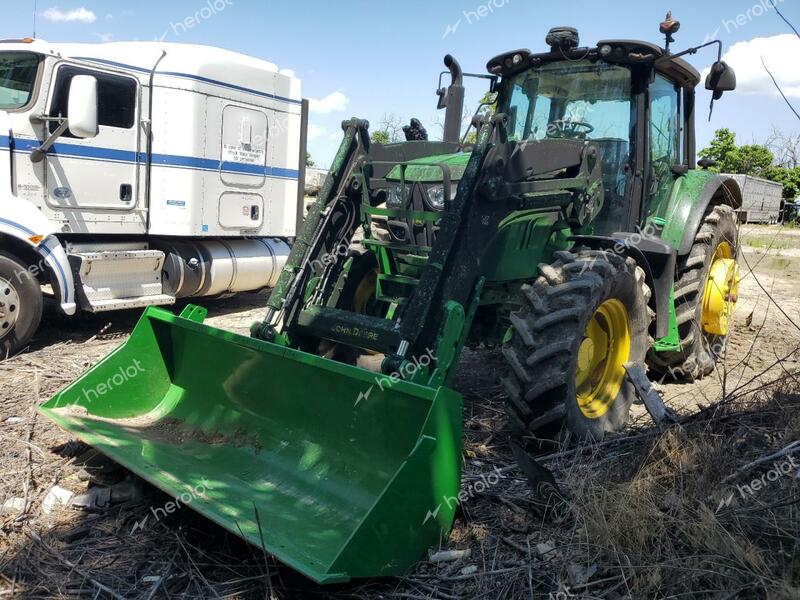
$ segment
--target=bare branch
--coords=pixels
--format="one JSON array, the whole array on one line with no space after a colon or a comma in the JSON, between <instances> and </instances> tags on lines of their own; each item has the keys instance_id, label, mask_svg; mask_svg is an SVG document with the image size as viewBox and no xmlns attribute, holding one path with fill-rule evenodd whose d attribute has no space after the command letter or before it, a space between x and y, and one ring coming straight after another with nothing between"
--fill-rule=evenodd
<instances>
[{"instance_id":1,"label":"bare branch","mask_svg":"<svg viewBox=\"0 0 800 600\"><path fill-rule=\"evenodd\" d=\"M798 37L800 37L800 33L798 31L794 26L780 11L777 6L773 3L773 7L779 16L794 32Z\"/></svg>"},{"instance_id":2,"label":"bare branch","mask_svg":"<svg viewBox=\"0 0 800 600\"><path fill-rule=\"evenodd\" d=\"M770 77L773 83L780 94L786 103L798 119L800 119L800 115L790 102L784 93L780 86L771 72L767 66L762 55L761 61L764 68Z\"/></svg>"}]
</instances>

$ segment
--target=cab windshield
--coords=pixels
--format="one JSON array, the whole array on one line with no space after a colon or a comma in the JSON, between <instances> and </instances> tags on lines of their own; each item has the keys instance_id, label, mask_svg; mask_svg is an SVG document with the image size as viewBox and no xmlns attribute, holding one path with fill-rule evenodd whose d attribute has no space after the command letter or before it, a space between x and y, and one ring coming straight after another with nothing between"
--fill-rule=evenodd
<instances>
[{"instance_id":1,"label":"cab windshield","mask_svg":"<svg viewBox=\"0 0 800 600\"><path fill-rule=\"evenodd\" d=\"M600 62L576 61L549 63L538 69L532 69L516 75L511 82L508 97L508 107L500 107L511 119L510 133L516 141L552 138L567 138L596 140L613 139L626 142L630 139L631 119L631 73L627 68Z\"/></svg>"},{"instance_id":2,"label":"cab windshield","mask_svg":"<svg viewBox=\"0 0 800 600\"><path fill-rule=\"evenodd\" d=\"M509 116L509 136L516 141L537 141L549 139L570 139L594 141L600 148L602 174L605 192L605 203L599 219L612 227L615 220L621 218L629 173L630 155L634 123L632 107L632 92L631 73L628 68L599 61L578 60L548 63L537 69L531 69L515 75L508 84L505 102L498 109Z\"/></svg>"},{"instance_id":3,"label":"cab windshield","mask_svg":"<svg viewBox=\"0 0 800 600\"><path fill-rule=\"evenodd\" d=\"M28 104L32 96L39 62L39 57L35 54L28 52L2 52L0 56L0 110L12 110L21 108Z\"/></svg>"}]
</instances>

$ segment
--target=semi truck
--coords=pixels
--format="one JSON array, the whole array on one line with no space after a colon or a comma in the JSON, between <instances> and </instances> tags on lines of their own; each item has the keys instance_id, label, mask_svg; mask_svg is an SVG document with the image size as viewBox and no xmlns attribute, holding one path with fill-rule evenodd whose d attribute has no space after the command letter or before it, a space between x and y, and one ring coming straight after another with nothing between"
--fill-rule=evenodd
<instances>
[{"instance_id":1,"label":"semi truck","mask_svg":"<svg viewBox=\"0 0 800 600\"><path fill-rule=\"evenodd\" d=\"M738 212L740 223L753 223L776 224L780 222L783 193L783 185L780 183L748 175L735 174L728 176L736 180L742 192L744 202Z\"/></svg>"},{"instance_id":2,"label":"semi truck","mask_svg":"<svg viewBox=\"0 0 800 600\"><path fill-rule=\"evenodd\" d=\"M40 324L44 298L51 297L59 311L67 315L174 304L180 298L221 295L273 287L284 265L302 217L308 102L301 97L301 82L291 70L282 70L272 63L214 47L157 42L120 42L97 44L55 44L29 38L0 41L0 355L7 356L24 349Z\"/></svg>"}]
</instances>

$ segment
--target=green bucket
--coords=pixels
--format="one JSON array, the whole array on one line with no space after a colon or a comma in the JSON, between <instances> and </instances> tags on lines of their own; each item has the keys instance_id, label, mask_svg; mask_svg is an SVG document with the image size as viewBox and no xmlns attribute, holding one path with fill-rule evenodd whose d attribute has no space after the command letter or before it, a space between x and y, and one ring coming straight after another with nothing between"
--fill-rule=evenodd
<instances>
[{"instance_id":1,"label":"green bucket","mask_svg":"<svg viewBox=\"0 0 800 600\"><path fill-rule=\"evenodd\" d=\"M449 388L431 389L201 324L206 310L191 306L178 316L160 309L148 308L125 344L39 408L42 414L171 496L317 582L330 584L355 578L403 574L449 531L453 520L460 475L461 397Z\"/></svg>"}]
</instances>

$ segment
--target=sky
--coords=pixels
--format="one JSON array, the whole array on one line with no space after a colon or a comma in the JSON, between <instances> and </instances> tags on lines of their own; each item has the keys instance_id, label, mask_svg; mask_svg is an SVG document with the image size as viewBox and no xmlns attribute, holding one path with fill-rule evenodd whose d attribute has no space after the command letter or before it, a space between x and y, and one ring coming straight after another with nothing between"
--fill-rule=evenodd
<instances>
[{"instance_id":1,"label":"sky","mask_svg":"<svg viewBox=\"0 0 800 600\"><path fill-rule=\"evenodd\" d=\"M303 96L311 100L309 151L317 165L328 166L341 140L340 121L354 116L369 119L374 129L386 115L420 119L434 138L441 135L435 93L444 55L451 52L466 72L485 73L485 64L492 56L518 48L546 51L545 35L552 26L569 25L579 29L582 44L594 46L599 39L639 39L662 43L658 28L668 8L682 25L672 50L677 51L718 37L724 44L727 60L737 72L740 87L717 103L711 123L707 119L708 92L699 87L698 144L703 148L720 126L734 130L740 143L763 143L773 130L800 131L800 123L777 94L761 63L762 57L796 107L800 108L800 41L775 12L774 5L800 29L800 0L621 0L601 3L594 0L452 0L387 2L354 0L274 2L266 0L51 0L2 0L7 6L0 28L0 38L31 36L36 14L36 37L52 42L161 41L212 45L258 57L294 71L302 81ZM467 108L473 109L488 87L484 81L467 80ZM687 58L701 72L717 58L714 47Z\"/></svg>"}]
</instances>

